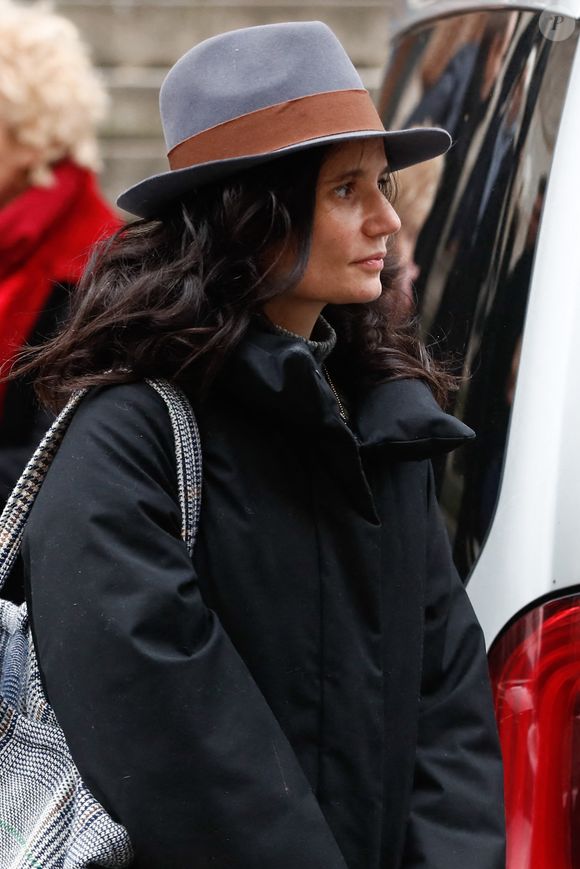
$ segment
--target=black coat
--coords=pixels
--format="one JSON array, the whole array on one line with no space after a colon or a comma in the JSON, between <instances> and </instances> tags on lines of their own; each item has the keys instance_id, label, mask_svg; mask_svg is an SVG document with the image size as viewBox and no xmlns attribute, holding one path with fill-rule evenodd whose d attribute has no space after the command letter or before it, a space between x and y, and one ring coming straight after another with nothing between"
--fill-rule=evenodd
<instances>
[{"instance_id":1,"label":"black coat","mask_svg":"<svg viewBox=\"0 0 580 869\"><path fill-rule=\"evenodd\" d=\"M481 633L454 567L436 503L428 457L459 444L472 432L439 409L426 386L417 381L390 382L351 400L353 434L338 416L335 400L307 344L255 327L236 351L210 398L196 410L204 448L204 487L201 526L192 567L181 538L171 426L161 398L144 383L95 390L77 412L33 509L22 554L35 636L48 693L82 775L97 797L129 829L141 869L460 869L503 868L502 775Z\"/></svg>"}]
</instances>

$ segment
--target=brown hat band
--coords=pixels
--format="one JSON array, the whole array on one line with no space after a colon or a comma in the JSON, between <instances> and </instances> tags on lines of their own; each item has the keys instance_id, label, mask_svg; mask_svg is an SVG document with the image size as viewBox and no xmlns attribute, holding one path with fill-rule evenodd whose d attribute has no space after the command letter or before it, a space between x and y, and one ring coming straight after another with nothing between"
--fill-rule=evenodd
<instances>
[{"instance_id":1,"label":"brown hat band","mask_svg":"<svg viewBox=\"0 0 580 869\"><path fill-rule=\"evenodd\" d=\"M320 93L281 103L240 116L199 133L179 143L167 154L172 171L208 162L265 154L293 145L321 137L345 133L371 131L386 132L367 90L358 89Z\"/></svg>"}]
</instances>

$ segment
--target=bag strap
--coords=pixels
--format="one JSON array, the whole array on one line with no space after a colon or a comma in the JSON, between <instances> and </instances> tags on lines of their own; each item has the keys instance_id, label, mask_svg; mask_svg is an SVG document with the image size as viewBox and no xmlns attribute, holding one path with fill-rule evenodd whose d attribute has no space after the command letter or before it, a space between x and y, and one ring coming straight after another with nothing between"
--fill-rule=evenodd
<instances>
[{"instance_id":1,"label":"bag strap","mask_svg":"<svg viewBox=\"0 0 580 869\"><path fill-rule=\"evenodd\" d=\"M53 423L29 461L5 506L0 517L0 591L8 577L19 552L25 527L30 511L70 421L78 405L87 392L86 388L74 393ZM147 383L162 397L168 409L174 436L179 497L182 519L181 535L191 556L192 555L199 522L201 503L202 471L202 454L198 427L190 403L179 388L167 381L147 379Z\"/></svg>"},{"instance_id":2,"label":"bag strap","mask_svg":"<svg viewBox=\"0 0 580 869\"><path fill-rule=\"evenodd\" d=\"M176 456L178 489L182 520L182 528L181 535L192 557L198 528L201 506L202 482L202 451L198 426L190 403L182 391L168 381L159 379L154 380L148 379L147 383L158 392L166 403L173 429Z\"/></svg>"}]
</instances>

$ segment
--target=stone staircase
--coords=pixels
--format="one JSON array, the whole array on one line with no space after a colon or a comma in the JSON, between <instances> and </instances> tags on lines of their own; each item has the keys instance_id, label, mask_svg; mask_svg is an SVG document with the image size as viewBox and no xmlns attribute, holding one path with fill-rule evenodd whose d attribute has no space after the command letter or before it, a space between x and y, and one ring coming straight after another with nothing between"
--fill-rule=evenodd
<instances>
[{"instance_id":1,"label":"stone staircase","mask_svg":"<svg viewBox=\"0 0 580 869\"><path fill-rule=\"evenodd\" d=\"M76 23L92 48L95 61L102 70L112 98L111 112L101 135L104 161L103 188L112 201L121 190L144 177L167 169L157 107L158 90L166 71L179 56L199 41L220 32L246 26L292 20L322 20L332 28L346 47L367 88L376 96L387 57L390 0L321 0L317 2L276 0L160 0L57 0L56 8Z\"/></svg>"}]
</instances>

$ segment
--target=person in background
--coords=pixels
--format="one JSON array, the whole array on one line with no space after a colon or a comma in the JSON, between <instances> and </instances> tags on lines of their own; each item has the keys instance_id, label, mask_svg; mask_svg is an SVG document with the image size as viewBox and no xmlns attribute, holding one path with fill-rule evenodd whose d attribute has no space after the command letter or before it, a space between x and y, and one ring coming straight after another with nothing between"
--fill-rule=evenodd
<instances>
[{"instance_id":1,"label":"person in background","mask_svg":"<svg viewBox=\"0 0 580 869\"><path fill-rule=\"evenodd\" d=\"M106 109L106 94L73 23L43 7L27 7L0 1L0 374L5 378L17 353L27 344L37 342L52 334L67 310L70 290L80 277L92 244L118 228L121 222L99 192L95 177L99 162L95 130ZM51 417L38 406L28 377L0 383L0 508L4 505L25 464L47 428Z\"/></svg>"}]
</instances>

